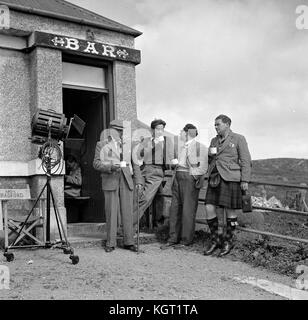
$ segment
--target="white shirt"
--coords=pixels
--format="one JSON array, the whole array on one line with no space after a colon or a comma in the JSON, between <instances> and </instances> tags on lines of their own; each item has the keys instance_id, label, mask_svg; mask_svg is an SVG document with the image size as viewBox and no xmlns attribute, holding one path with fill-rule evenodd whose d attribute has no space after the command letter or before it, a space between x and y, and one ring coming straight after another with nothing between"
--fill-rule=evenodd
<instances>
[{"instance_id":1,"label":"white shirt","mask_svg":"<svg viewBox=\"0 0 308 320\"><path fill-rule=\"evenodd\" d=\"M188 148L191 142L195 141L195 138L192 139L187 141L183 146L179 154L179 159L177 171L189 171L189 166L187 161L188 153Z\"/></svg>"}]
</instances>

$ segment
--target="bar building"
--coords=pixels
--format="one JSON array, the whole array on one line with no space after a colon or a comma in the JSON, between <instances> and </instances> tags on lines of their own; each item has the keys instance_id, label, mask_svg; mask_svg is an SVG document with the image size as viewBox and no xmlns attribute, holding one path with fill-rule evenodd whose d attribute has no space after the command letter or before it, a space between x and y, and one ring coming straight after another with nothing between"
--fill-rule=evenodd
<instances>
[{"instance_id":1,"label":"bar building","mask_svg":"<svg viewBox=\"0 0 308 320\"><path fill-rule=\"evenodd\" d=\"M31 197L37 197L46 180L38 159L39 146L31 143L31 119L38 109L51 110L63 114L69 119L75 114L85 121L86 125L83 137L85 141L78 154L82 172L82 195L90 198L84 205L82 216L78 222L94 223L105 222L100 175L93 169L92 164L96 143L99 139L101 131L106 128L112 119L132 120L133 126L137 122L135 68L140 62L140 51L134 48L134 39L142 34L138 31L63 0L8 0L0 2L1 9L0 22L0 174L0 189L9 188L22 188L26 185L30 185ZM63 173L52 177L52 183L61 216L65 223L70 221L64 199L64 181ZM9 208L15 212L22 208L21 204L12 203ZM64 156L69 152L64 143Z\"/></svg>"}]
</instances>

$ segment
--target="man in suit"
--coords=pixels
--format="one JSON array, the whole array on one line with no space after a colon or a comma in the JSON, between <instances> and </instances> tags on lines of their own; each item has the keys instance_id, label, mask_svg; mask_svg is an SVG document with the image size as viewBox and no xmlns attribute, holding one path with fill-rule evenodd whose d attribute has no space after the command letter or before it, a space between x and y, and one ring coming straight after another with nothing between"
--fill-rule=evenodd
<instances>
[{"instance_id":1,"label":"man in suit","mask_svg":"<svg viewBox=\"0 0 308 320\"><path fill-rule=\"evenodd\" d=\"M160 248L163 249L180 243L180 246L188 246L192 244L195 230L195 219L198 206L198 201L200 189L203 186L204 176L207 171L208 165L208 154L207 149L196 140L198 134L197 129L193 124L186 124L181 133L181 137L185 140L179 150L178 163L176 169L176 174L173 182L172 191L172 200L169 218L169 237L168 242Z\"/></svg>"},{"instance_id":2,"label":"man in suit","mask_svg":"<svg viewBox=\"0 0 308 320\"><path fill-rule=\"evenodd\" d=\"M118 212L120 212L121 220L123 226L124 248L133 251L137 251L133 237L133 191L134 189L133 174L137 184L140 184L141 175L139 166L136 165L132 166L131 159L131 151L123 152L123 145L122 141L123 129L123 121L117 120L113 120L110 124L110 131L107 140L97 142L93 164L94 168L101 172L102 182L102 189L104 194L105 204L105 210L107 226L107 241L105 251L110 253L115 249L116 245L117 224Z\"/></svg>"},{"instance_id":3,"label":"man in suit","mask_svg":"<svg viewBox=\"0 0 308 320\"><path fill-rule=\"evenodd\" d=\"M209 151L209 171L208 169L209 182L205 200L205 205L207 222L211 233L211 241L203 253L210 256L217 248L222 247L219 256L223 256L229 253L233 246L233 236L235 228L237 224L237 211L242 210L242 192L247 191L251 175L251 157L245 137L239 134L235 133L230 129L231 123L231 119L225 115L219 115L215 120L215 128L217 132L217 136L211 140ZM218 233L218 220L216 210L219 208L226 210L227 218L226 235L223 240Z\"/></svg>"},{"instance_id":4,"label":"man in suit","mask_svg":"<svg viewBox=\"0 0 308 320\"><path fill-rule=\"evenodd\" d=\"M171 164L174 157L174 147L172 141L164 135L164 131L166 124L166 122L160 119L156 119L151 122L152 137L148 138L145 138L139 145L136 152L139 159L142 163L141 167L143 180L142 184L136 184L140 194L139 201L139 220L146 210L151 204L163 181L164 177L164 171L171 168ZM134 214L134 225L136 225L138 220L138 211L135 207Z\"/></svg>"}]
</instances>

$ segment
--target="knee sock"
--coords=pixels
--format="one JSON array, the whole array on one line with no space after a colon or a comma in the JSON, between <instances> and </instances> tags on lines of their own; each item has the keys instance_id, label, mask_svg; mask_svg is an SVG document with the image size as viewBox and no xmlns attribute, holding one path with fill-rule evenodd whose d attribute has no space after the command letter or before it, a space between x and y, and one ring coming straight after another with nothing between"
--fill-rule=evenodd
<instances>
[{"instance_id":1,"label":"knee sock","mask_svg":"<svg viewBox=\"0 0 308 320\"><path fill-rule=\"evenodd\" d=\"M238 224L237 219L237 217L232 217L234 218L227 218L226 235L225 237L227 241L231 241L233 238L235 229Z\"/></svg>"},{"instance_id":2,"label":"knee sock","mask_svg":"<svg viewBox=\"0 0 308 320\"><path fill-rule=\"evenodd\" d=\"M218 219L216 216L215 218L209 219L207 219L207 222L211 233L211 237L212 241L219 242L218 224Z\"/></svg>"}]
</instances>

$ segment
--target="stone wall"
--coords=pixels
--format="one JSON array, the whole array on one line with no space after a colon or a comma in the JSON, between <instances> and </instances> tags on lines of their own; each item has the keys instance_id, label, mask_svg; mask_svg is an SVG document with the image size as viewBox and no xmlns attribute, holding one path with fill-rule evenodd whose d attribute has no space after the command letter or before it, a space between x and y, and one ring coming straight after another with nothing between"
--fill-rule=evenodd
<instances>
[{"instance_id":1,"label":"stone wall","mask_svg":"<svg viewBox=\"0 0 308 320\"><path fill-rule=\"evenodd\" d=\"M3 160L27 161L31 159L31 147L28 139L31 135L29 102L30 104L30 92L29 87L30 83L29 68L29 55L19 52L10 50L0 49L0 136L0 161Z\"/></svg>"},{"instance_id":2,"label":"stone wall","mask_svg":"<svg viewBox=\"0 0 308 320\"><path fill-rule=\"evenodd\" d=\"M23 164L37 158L39 147L32 144L28 138L31 137L31 120L34 113L39 109L51 109L63 114L62 89L62 54L60 50L37 47L32 52L28 53L0 48L0 152L0 166L2 161L21 162L19 168L24 168ZM31 14L11 11L11 33L16 36L28 36L34 31L38 31L74 37L81 39L86 39L87 30L91 29L95 36L94 40L110 44L134 48L134 36L77 24ZM136 100L135 65L123 62L114 62L113 71L114 105L116 118L135 121L137 117ZM1 172L0 183L0 188L22 188L29 184L31 191L31 197L36 198L39 194L46 180L44 175L38 174L31 176L7 176ZM59 176L52 179L52 185L61 217L66 225L66 211L64 206L63 183L63 177ZM9 207L11 213L28 212L29 204L12 201ZM55 231L55 221L52 217L51 225L53 234ZM8 167L12 168L11 163Z\"/></svg>"}]
</instances>

